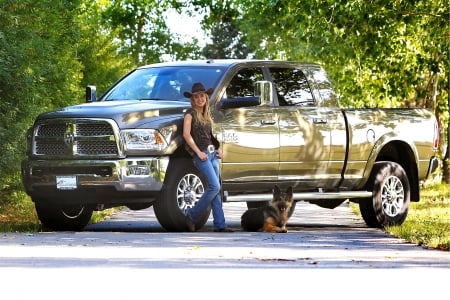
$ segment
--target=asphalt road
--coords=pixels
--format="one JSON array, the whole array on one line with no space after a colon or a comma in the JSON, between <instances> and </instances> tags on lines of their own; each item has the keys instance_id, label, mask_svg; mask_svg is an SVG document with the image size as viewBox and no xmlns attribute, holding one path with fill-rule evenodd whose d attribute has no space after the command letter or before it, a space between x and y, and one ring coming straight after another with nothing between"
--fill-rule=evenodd
<instances>
[{"instance_id":1,"label":"asphalt road","mask_svg":"<svg viewBox=\"0 0 450 300\"><path fill-rule=\"evenodd\" d=\"M241 232L240 227L240 217L246 208L244 203L224 203L226 219L236 233L214 233L210 219L202 230L194 233L168 233L159 224L154 216L152 208L139 211L124 210L101 223L90 225L82 232L2 233L0 240L0 294L2 299L150 299L156 297L165 299L182 297L186 299L250 299L294 298L323 299L328 296L337 299L377 299L382 298L394 299L442 297L448 294L448 283L450 279L450 252L424 249L388 235L381 230L366 227L363 221L345 205L331 210L300 202L288 224L288 234L278 234Z\"/></svg>"}]
</instances>

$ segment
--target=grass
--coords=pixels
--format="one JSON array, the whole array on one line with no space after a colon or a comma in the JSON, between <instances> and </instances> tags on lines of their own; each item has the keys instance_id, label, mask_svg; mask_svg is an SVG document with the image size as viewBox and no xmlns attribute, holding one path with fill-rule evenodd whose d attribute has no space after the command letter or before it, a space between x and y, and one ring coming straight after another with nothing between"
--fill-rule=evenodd
<instances>
[{"instance_id":1,"label":"grass","mask_svg":"<svg viewBox=\"0 0 450 300\"><path fill-rule=\"evenodd\" d=\"M448 184L439 184L426 187L421 190L421 202L411 202L409 213L404 223L400 226L392 226L384 229L389 233L396 237L401 238L409 242L429 248L450 251L450 189ZM38 232L44 230L37 217L32 201L24 194L20 194L14 202L0 207L0 232ZM100 222L121 208L114 208L94 213L90 223ZM354 212L359 214L359 208L357 204L351 203L351 207Z\"/></svg>"},{"instance_id":2,"label":"grass","mask_svg":"<svg viewBox=\"0 0 450 300\"><path fill-rule=\"evenodd\" d=\"M407 240L412 243L430 248L438 249L448 251L450 250L450 189L448 184L441 184L425 188L421 192L421 201L411 203L407 219L401 226L393 226L386 228L386 231L393 235Z\"/></svg>"}]
</instances>

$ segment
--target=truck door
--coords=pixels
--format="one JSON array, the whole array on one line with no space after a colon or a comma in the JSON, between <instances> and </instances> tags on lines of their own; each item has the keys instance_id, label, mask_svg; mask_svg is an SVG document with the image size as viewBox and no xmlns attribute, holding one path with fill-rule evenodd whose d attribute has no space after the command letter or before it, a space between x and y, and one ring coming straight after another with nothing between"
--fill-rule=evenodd
<instances>
[{"instance_id":1,"label":"truck door","mask_svg":"<svg viewBox=\"0 0 450 300\"><path fill-rule=\"evenodd\" d=\"M314 190L318 188L325 188L334 186L340 179L340 170L335 175L329 168L331 141L331 129L336 123L342 121L335 115L341 111L335 111L317 106L306 76L300 69L293 67L271 67L270 71L275 88L277 97L276 114L279 120L280 136L280 163L278 180L285 182L291 182L297 190Z\"/></svg>"},{"instance_id":2,"label":"truck door","mask_svg":"<svg viewBox=\"0 0 450 300\"><path fill-rule=\"evenodd\" d=\"M221 172L224 188L232 193L235 187L239 186L242 192L242 185L248 185L247 190L249 191L262 189L261 185L255 186L252 182L266 182L269 191L277 179L279 159L279 138L278 123L273 108L273 104L257 105L223 109L220 113L221 138L223 147L224 156L222 160ZM239 99L243 101L254 97L254 85L256 81L264 80L262 68L246 68L238 71L229 81L221 97L221 102L230 99Z\"/></svg>"}]
</instances>

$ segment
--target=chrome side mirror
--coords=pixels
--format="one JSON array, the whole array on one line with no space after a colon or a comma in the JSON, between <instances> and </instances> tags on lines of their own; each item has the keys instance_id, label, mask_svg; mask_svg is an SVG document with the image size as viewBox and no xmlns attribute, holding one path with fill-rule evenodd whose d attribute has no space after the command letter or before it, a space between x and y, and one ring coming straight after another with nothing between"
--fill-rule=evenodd
<instances>
[{"instance_id":1,"label":"chrome side mirror","mask_svg":"<svg viewBox=\"0 0 450 300\"><path fill-rule=\"evenodd\" d=\"M260 105L263 106L273 106L273 89L272 82L268 81L257 81L254 86L254 95L259 97L260 99Z\"/></svg>"},{"instance_id":2,"label":"chrome side mirror","mask_svg":"<svg viewBox=\"0 0 450 300\"><path fill-rule=\"evenodd\" d=\"M86 101L87 103L91 102L95 102L96 100L96 86L92 85L88 85L87 87L86 85Z\"/></svg>"}]
</instances>

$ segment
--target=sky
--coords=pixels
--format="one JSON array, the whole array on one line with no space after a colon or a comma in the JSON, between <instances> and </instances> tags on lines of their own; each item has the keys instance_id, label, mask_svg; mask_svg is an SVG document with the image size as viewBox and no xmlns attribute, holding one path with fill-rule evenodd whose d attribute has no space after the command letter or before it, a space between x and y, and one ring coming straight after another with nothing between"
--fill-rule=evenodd
<instances>
[{"instance_id":1,"label":"sky","mask_svg":"<svg viewBox=\"0 0 450 300\"><path fill-rule=\"evenodd\" d=\"M202 46L206 44L204 32L202 30L200 24L201 20L201 16L198 15L193 17L190 17L185 14L181 15L173 11L168 11L166 20L169 27L173 33L178 33L181 37L182 41L188 41L194 37L198 37L197 38Z\"/></svg>"}]
</instances>

